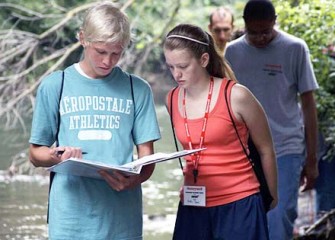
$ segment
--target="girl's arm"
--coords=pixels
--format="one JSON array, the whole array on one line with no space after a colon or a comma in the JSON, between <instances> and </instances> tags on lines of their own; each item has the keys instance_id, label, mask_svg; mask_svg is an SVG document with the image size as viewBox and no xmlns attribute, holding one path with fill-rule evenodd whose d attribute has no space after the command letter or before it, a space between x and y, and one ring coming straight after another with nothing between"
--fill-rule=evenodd
<instances>
[{"instance_id":1,"label":"girl's arm","mask_svg":"<svg viewBox=\"0 0 335 240\"><path fill-rule=\"evenodd\" d=\"M248 128L251 137L260 155L262 165L268 186L272 196L274 200L271 205L272 209L276 205L278 201L277 184L277 166L275 152L274 148L271 134L266 114L265 114L264 110L259 102L249 90L245 87L239 84L235 84L232 89L231 94L231 102L232 110L238 120L244 122Z\"/></svg>"}]
</instances>

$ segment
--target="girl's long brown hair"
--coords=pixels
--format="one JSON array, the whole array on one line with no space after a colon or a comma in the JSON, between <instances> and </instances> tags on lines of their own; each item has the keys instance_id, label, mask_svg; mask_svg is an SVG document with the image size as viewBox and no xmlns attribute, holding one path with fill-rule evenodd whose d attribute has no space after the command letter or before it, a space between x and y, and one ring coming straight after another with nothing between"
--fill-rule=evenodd
<instances>
[{"instance_id":1,"label":"girl's long brown hair","mask_svg":"<svg viewBox=\"0 0 335 240\"><path fill-rule=\"evenodd\" d=\"M207 52L209 55L209 62L206 68L209 74L214 77L223 78L225 77L232 80L236 80L235 74L230 67L228 63L219 53L213 39L211 35L206 32L199 27L191 24L179 24L168 33L164 43L164 48L168 50L185 49L189 50L196 58L200 59L203 54ZM186 37L208 44L208 46L197 42L182 38L174 37L167 38L171 35L177 35Z\"/></svg>"}]
</instances>

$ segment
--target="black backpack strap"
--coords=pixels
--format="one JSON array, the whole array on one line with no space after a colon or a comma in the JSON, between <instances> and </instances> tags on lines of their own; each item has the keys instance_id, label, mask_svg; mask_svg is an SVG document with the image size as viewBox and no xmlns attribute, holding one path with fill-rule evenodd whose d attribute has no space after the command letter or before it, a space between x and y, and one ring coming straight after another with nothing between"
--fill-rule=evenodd
<instances>
[{"instance_id":1,"label":"black backpack strap","mask_svg":"<svg viewBox=\"0 0 335 240\"><path fill-rule=\"evenodd\" d=\"M47 224L49 221L49 205L50 199L49 201L50 196L50 192L52 184L55 174L56 173L52 171L50 172L49 181L49 191L48 202L47 219ZM57 115L57 122L56 137L55 142L57 148L59 145L59 141L58 137L60 125L61 120L60 117L60 112L58 108ZM59 104L60 107L60 103L63 91L64 80L64 76L65 74L63 70L62 73L61 86L60 91L58 104Z\"/></svg>"},{"instance_id":2,"label":"black backpack strap","mask_svg":"<svg viewBox=\"0 0 335 240\"><path fill-rule=\"evenodd\" d=\"M243 144L239 134L234 120L232 116L232 115L228 102L227 91L230 84L231 81L232 83L232 80L227 80L227 81L224 92L225 98L226 103L229 115L234 128L237 136L242 147L245 154L250 161L253 166L253 162L252 160L249 156L245 147L244 144Z\"/></svg>"},{"instance_id":3,"label":"black backpack strap","mask_svg":"<svg viewBox=\"0 0 335 240\"><path fill-rule=\"evenodd\" d=\"M133 83L133 79L131 74L129 74L130 80L131 94L134 106L134 114L135 112L135 105L134 94Z\"/></svg>"},{"instance_id":4,"label":"black backpack strap","mask_svg":"<svg viewBox=\"0 0 335 240\"><path fill-rule=\"evenodd\" d=\"M56 146L59 146L59 141L58 137L60 126L61 119L60 116L60 112L58 109L57 125L56 140ZM62 73L61 87L60 91L58 105L59 103L59 110L60 108L60 104L63 91L64 81L65 74L63 70Z\"/></svg>"},{"instance_id":5,"label":"black backpack strap","mask_svg":"<svg viewBox=\"0 0 335 240\"><path fill-rule=\"evenodd\" d=\"M131 74L129 74L130 84L131 91L131 95L133 103L134 118L133 119L133 127L135 122L136 108L134 94L133 79ZM133 132L132 133L133 135Z\"/></svg>"},{"instance_id":6,"label":"black backpack strap","mask_svg":"<svg viewBox=\"0 0 335 240\"><path fill-rule=\"evenodd\" d=\"M172 130L174 139L174 143L177 151L179 151L178 146L178 145L175 132L173 121L173 95L175 91L178 88L176 87L171 91L170 100L170 111L169 111L171 126ZM183 170L183 167L182 162L180 157L178 158L181 169Z\"/></svg>"}]
</instances>

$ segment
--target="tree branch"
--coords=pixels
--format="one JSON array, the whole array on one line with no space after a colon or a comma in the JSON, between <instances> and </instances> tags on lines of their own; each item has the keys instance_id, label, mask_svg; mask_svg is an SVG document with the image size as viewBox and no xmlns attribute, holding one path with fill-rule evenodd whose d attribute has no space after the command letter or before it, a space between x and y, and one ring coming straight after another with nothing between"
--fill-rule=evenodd
<instances>
[{"instance_id":1,"label":"tree branch","mask_svg":"<svg viewBox=\"0 0 335 240\"><path fill-rule=\"evenodd\" d=\"M43 74L39 77L39 79L32 84L29 88L24 91L18 96L16 98L9 101L4 109L0 109L0 116L6 112L11 110L20 100L33 92L37 87L40 83L43 78L60 67L60 66L69 55L74 51L81 46L79 41L67 49L66 50L63 56Z\"/></svg>"}]
</instances>

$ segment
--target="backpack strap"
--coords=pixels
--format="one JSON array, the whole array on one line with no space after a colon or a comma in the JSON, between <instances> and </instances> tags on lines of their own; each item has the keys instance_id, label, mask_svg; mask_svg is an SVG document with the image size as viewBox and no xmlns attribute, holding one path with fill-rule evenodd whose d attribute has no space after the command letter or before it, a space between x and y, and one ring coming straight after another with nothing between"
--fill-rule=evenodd
<instances>
[{"instance_id":1,"label":"backpack strap","mask_svg":"<svg viewBox=\"0 0 335 240\"><path fill-rule=\"evenodd\" d=\"M131 94L134 106L134 114L135 112L135 105L134 94L133 83L133 79L131 74L129 74L130 80Z\"/></svg>"},{"instance_id":2,"label":"backpack strap","mask_svg":"<svg viewBox=\"0 0 335 240\"><path fill-rule=\"evenodd\" d=\"M168 106L168 110L171 110L169 111L171 126L172 130L174 139L174 143L177 151L179 151L178 145L175 132L173 121L173 97L174 93L177 88L176 86L171 92L170 97L170 106ZM183 167L182 162L180 157L178 158L181 169L183 170Z\"/></svg>"},{"instance_id":3,"label":"backpack strap","mask_svg":"<svg viewBox=\"0 0 335 240\"><path fill-rule=\"evenodd\" d=\"M58 105L59 103L59 107L57 114L58 112L57 123L56 140L56 146L59 146L59 141L58 137L60 126L61 119L60 117L60 113L59 109L60 109L60 104L63 91L64 81L65 74L63 70L62 72L62 76L61 85L60 91Z\"/></svg>"},{"instance_id":4,"label":"backpack strap","mask_svg":"<svg viewBox=\"0 0 335 240\"><path fill-rule=\"evenodd\" d=\"M244 144L243 144L237 129L237 127L233 118L232 115L228 102L227 91L230 84L231 81L232 83L232 80L228 80L226 84L224 92L225 94L225 99L229 115L234 128L237 136L242 147L245 154L250 161L253 166L253 162L252 160L249 156L245 147Z\"/></svg>"},{"instance_id":5,"label":"backpack strap","mask_svg":"<svg viewBox=\"0 0 335 240\"><path fill-rule=\"evenodd\" d=\"M47 219L47 223L49 223L49 205L50 199L49 201L50 196L50 192L52 184L55 174L56 173L51 171L50 173L49 180L49 191L48 202ZM58 139L60 124L61 121L60 116L60 112L58 108L57 115L57 123L56 136L55 143L57 148L59 145L59 139ZM59 99L58 103L60 107L60 103L63 91L64 82L64 78L65 74L63 70L62 73L61 86L60 90Z\"/></svg>"}]
</instances>

